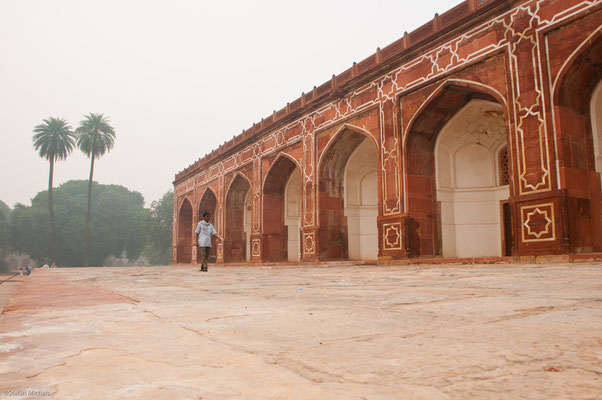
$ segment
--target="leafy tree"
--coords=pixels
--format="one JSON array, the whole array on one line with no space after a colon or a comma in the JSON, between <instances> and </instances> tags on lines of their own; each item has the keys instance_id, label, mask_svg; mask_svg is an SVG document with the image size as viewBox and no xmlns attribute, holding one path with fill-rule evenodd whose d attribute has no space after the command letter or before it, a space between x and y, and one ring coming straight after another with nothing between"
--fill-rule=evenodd
<instances>
[{"instance_id":1,"label":"leafy tree","mask_svg":"<svg viewBox=\"0 0 602 400\"><path fill-rule=\"evenodd\" d=\"M51 262L56 262L56 229L54 212L53 207L53 174L55 161L60 160L64 160L71 152L75 144L74 135L70 126L63 118L52 118L44 119L44 123L37 126L33 129L34 134L33 141L35 150L39 151L39 156L46 159L50 162L49 174L48 197L48 207L50 219Z\"/></svg>"},{"instance_id":2,"label":"leafy tree","mask_svg":"<svg viewBox=\"0 0 602 400\"><path fill-rule=\"evenodd\" d=\"M147 242L144 253L148 258L150 263L154 265L167 265L171 264L172 258L173 200L173 191L169 190L160 200L151 202L149 217L146 224Z\"/></svg>"},{"instance_id":3,"label":"leafy tree","mask_svg":"<svg viewBox=\"0 0 602 400\"><path fill-rule=\"evenodd\" d=\"M114 144L115 134L114 128L110 125L110 121L101 114L90 113L89 115L84 116L84 120L80 121L80 126L76 129L77 139L77 145L91 160L88 191L88 198L86 218L85 247L85 266L88 266L91 210L92 190L92 186L95 160L111 150Z\"/></svg>"},{"instance_id":4,"label":"leafy tree","mask_svg":"<svg viewBox=\"0 0 602 400\"><path fill-rule=\"evenodd\" d=\"M91 217L89 266L101 266L110 255L120 256L124 251L131 260L139 258L145 243L145 222L149 217L149 210L144 208L144 200L141 194L118 185L104 185L93 182L93 198L95 210ZM85 225L88 182L83 180L66 182L55 189L55 205L57 228L57 266L80 266L84 265L83 243L82 239L85 234ZM19 204L15 206L11 216L10 234L12 239L12 247L17 251L31 255L35 260L44 260L48 250L42 245L44 236L48 234L48 213L44 206L48 196L49 191L42 191L35 196L30 207Z\"/></svg>"},{"instance_id":5,"label":"leafy tree","mask_svg":"<svg viewBox=\"0 0 602 400\"><path fill-rule=\"evenodd\" d=\"M10 249L9 242L9 231L10 217L11 211L9 207L4 202L0 200L0 271L7 271L7 266L4 260Z\"/></svg>"}]
</instances>

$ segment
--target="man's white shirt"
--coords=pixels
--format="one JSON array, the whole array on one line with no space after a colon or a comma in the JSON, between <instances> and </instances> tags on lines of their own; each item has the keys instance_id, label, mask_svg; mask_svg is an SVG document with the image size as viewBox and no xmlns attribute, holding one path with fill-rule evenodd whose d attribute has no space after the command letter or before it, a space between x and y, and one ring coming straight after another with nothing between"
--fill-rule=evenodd
<instances>
[{"instance_id":1,"label":"man's white shirt","mask_svg":"<svg viewBox=\"0 0 602 400\"><path fill-rule=\"evenodd\" d=\"M198 243L200 247L211 247L211 239L212 235L217 235L217 232L211 223L201 220L198 224L195 232L198 234Z\"/></svg>"}]
</instances>

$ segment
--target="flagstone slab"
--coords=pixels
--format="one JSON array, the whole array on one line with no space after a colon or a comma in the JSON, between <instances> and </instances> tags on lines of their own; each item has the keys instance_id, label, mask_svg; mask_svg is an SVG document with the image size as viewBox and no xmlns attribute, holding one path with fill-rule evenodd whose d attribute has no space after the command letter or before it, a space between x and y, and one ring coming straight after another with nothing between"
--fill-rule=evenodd
<instances>
[{"instance_id":1,"label":"flagstone slab","mask_svg":"<svg viewBox=\"0 0 602 400\"><path fill-rule=\"evenodd\" d=\"M19 285L0 318L0 396L15 398L106 399L291 399L400 399L506 399L511 398L598 399L602 391L602 268L598 263L542 265L404 266L391 267L347 266L210 267L208 274L185 266L158 267L37 269Z\"/></svg>"}]
</instances>

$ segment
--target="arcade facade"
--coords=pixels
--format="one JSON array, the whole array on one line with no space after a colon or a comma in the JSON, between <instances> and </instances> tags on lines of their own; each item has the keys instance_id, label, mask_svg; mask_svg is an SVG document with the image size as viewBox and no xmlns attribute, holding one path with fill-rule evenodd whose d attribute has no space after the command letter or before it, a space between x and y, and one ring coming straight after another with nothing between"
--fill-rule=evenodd
<instances>
[{"instance_id":1,"label":"arcade facade","mask_svg":"<svg viewBox=\"0 0 602 400\"><path fill-rule=\"evenodd\" d=\"M173 263L196 263L194 228L203 212L208 210L223 242L214 244L214 254L219 263L311 262L341 260L386 261L420 257L462 258L570 254L602 251L602 1L536 0L522 1L468 0L436 18L290 103L177 174L174 183Z\"/></svg>"}]
</instances>

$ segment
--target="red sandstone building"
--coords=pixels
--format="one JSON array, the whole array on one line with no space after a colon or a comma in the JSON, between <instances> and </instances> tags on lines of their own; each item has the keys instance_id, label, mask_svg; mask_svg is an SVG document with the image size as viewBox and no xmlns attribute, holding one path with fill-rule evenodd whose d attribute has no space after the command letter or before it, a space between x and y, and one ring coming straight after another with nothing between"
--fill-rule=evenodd
<instances>
[{"instance_id":1,"label":"red sandstone building","mask_svg":"<svg viewBox=\"0 0 602 400\"><path fill-rule=\"evenodd\" d=\"M421 257L490 257L593 252L602 250L602 213L601 190L602 149L602 0L468 0L436 18L290 103L176 175L174 197L173 263L196 263L194 229L203 211L212 212L214 224L224 241L214 246L218 262L251 262L361 260L387 261Z\"/></svg>"}]
</instances>

